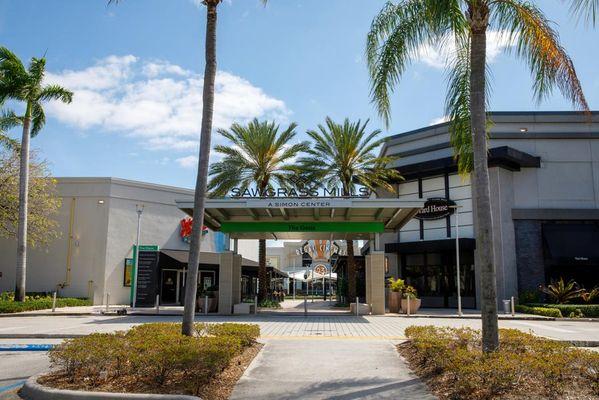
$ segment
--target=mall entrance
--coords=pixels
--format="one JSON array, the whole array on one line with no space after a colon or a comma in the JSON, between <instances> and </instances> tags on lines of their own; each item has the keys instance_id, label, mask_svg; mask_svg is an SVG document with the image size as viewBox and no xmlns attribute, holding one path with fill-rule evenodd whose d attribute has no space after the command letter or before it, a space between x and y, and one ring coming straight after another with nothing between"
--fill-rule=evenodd
<instances>
[{"instance_id":1,"label":"mall entrance","mask_svg":"<svg viewBox=\"0 0 599 400\"><path fill-rule=\"evenodd\" d=\"M220 254L218 314L231 314L239 310L247 310L241 303L241 289L242 283L240 262L235 261L242 256L237 255L237 239L296 240L352 241L361 240L370 242L369 253L365 255L364 270L365 296L363 305L372 315L385 314L386 309L385 298L385 253L380 245L380 235L386 233L397 233L424 205L424 200L404 201L392 198L337 197L297 198L256 198L234 197L236 198L206 199L204 222L210 229L226 233L233 242L228 252ZM177 201L179 208L193 217L193 201Z\"/></svg>"}]
</instances>

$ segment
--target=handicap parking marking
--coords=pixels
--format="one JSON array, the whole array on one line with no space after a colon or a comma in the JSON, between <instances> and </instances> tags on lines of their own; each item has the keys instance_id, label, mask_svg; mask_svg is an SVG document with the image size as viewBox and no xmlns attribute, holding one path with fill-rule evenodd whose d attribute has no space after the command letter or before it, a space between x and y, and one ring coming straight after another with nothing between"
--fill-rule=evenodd
<instances>
[{"instance_id":1,"label":"handicap parking marking","mask_svg":"<svg viewBox=\"0 0 599 400\"><path fill-rule=\"evenodd\" d=\"M47 351L52 349L56 345L50 344L0 344L0 352L7 352L30 351Z\"/></svg>"}]
</instances>

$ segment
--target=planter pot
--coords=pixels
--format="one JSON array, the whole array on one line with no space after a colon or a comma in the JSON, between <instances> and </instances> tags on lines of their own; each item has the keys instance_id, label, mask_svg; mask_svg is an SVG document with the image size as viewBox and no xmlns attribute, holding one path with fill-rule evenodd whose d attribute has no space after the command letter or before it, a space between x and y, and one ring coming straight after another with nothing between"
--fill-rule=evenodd
<instances>
[{"instance_id":1,"label":"planter pot","mask_svg":"<svg viewBox=\"0 0 599 400\"><path fill-rule=\"evenodd\" d=\"M398 313L400 309L401 296L401 292L395 292L391 291L390 293L389 291L388 304L389 312L392 313Z\"/></svg>"},{"instance_id":2,"label":"planter pot","mask_svg":"<svg viewBox=\"0 0 599 400\"><path fill-rule=\"evenodd\" d=\"M415 314L419 309L421 305L421 299L401 299L401 313L406 314L407 314L408 307L408 303L409 301L409 306L410 314Z\"/></svg>"},{"instance_id":3,"label":"planter pot","mask_svg":"<svg viewBox=\"0 0 599 400\"><path fill-rule=\"evenodd\" d=\"M208 312L217 312L218 306L218 292L214 292L216 297L210 298L208 298ZM204 313L205 299L204 297L198 297L196 303L196 312L200 313Z\"/></svg>"}]
</instances>

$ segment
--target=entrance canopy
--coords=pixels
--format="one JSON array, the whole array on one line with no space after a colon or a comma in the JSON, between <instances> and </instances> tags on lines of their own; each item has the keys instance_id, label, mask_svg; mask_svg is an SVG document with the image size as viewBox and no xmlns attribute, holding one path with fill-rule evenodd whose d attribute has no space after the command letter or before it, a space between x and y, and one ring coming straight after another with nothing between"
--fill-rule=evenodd
<instances>
[{"instance_id":1,"label":"entrance canopy","mask_svg":"<svg viewBox=\"0 0 599 400\"><path fill-rule=\"evenodd\" d=\"M336 197L298 198L275 198L226 198L206 200L204 224L214 231L219 231L229 234L232 239L298 239L369 240L373 234L397 231L411 219L424 205L424 200L403 201L393 198L340 198ZM177 201L178 207L189 215L193 216L194 201Z\"/></svg>"}]
</instances>

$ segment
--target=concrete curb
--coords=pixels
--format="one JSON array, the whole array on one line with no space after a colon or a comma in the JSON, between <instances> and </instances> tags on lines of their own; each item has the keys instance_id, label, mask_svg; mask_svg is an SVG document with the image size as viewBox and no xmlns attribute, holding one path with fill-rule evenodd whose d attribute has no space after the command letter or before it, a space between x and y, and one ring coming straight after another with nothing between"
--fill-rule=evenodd
<instances>
[{"instance_id":1,"label":"concrete curb","mask_svg":"<svg viewBox=\"0 0 599 400\"><path fill-rule=\"evenodd\" d=\"M41 317L46 316L44 317L53 316L82 316L101 315L98 313L87 312L85 313L72 313L74 312L69 313L63 312L65 313L52 313L25 312L21 313L4 313L0 314L0 318L17 317Z\"/></svg>"},{"instance_id":2,"label":"concrete curb","mask_svg":"<svg viewBox=\"0 0 599 400\"><path fill-rule=\"evenodd\" d=\"M559 340L564 343L570 344L575 347L599 347L599 340ZM551 339L554 340L556 339Z\"/></svg>"},{"instance_id":3,"label":"concrete curb","mask_svg":"<svg viewBox=\"0 0 599 400\"><path fill-rule=\"evenodd\" d=\"M21 397L27 400L110 400L129 399L184 400L202 400L197 396L180 395L144 394L115 393L103 392L93 392L57 389L44 386L37 383L37 379L43 375L37 375L29 378L25 383L20 393Z\"/></svg>"},{"instance_id":4,"label":"concrete curb","mask_svg":"<svg viewBox=\"0 0 599 400\"><path fill-rule=\"evenodd\" d=\"M92 333L86 334L70 334L58 333L54 334L50 333L0 333L0 339L67 339L80 337L87 336Z\"/></svg>"}]
</instances>

